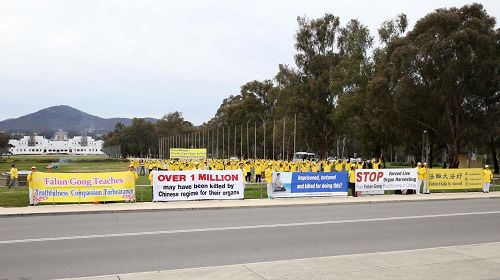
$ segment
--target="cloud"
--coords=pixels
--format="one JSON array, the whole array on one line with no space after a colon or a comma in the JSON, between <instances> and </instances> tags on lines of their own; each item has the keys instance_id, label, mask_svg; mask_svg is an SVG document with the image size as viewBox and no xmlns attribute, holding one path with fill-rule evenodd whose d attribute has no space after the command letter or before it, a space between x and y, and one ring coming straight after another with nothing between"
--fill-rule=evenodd
<instances>
[{"instance_id":1,"label":"cloud","mask_svg":"<svg viewBox=\"0 0 500 280\"><path fill-rule=\"evenodd\" d=\"M418 5L404 1L376 1L367 6L366 1L355 0L347 2L329 1L102 1L91 0L73 1L34 0L30 1L4 1L0 13L0 85L3 95L10 96L3 101L6 109L0 112L0 119L20 116L53 105L66 104L95 115L106 117L161 116L173 111L181 111L187 119L197 124L207 121L213 116L224 98L239 93L240 86L255 79L269 79L274 77L279 63L293 64L293 41L297 16L320 17L327 11L341 17L343 24L353 17L368 25L374 35L378 26L385 20L403 12L409 15L412 24L420 17L440 6L461 5L466 1L419 1ZM485 6L491 15L500 14L498 4L487 0Z\"/></svg>"}]
</instances>

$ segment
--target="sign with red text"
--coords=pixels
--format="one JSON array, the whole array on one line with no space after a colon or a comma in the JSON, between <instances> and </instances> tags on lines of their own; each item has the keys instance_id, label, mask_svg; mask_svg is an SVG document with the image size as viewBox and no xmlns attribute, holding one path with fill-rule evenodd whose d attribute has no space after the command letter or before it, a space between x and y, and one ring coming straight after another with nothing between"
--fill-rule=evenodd
<instances>
[{"instance_id":1,"label":"sign with red text","mask_svg":"<svg viewBox=\"0 0 500 280\"><path fill-rule=\"evenodd\" d=\"M355 185L356 191L360 191L364 192L369 191L375 191L382 192L388 190L417 189L417 168L407 168L405 169L359 169L355 171L355 178L356 180Z\"/></svg>"},{"instance_id":2,"label":"sign with red text","mask_svg":"<svg viewBox=\"0 0 500 280\"><path fill-rule=\"evenodd\" d=\"M171 201L194 200L211 200L244 199L244 188L243 175L241 170L192 170L190 171L153 171L153 201Z\"/></svg>"}]
</instances>

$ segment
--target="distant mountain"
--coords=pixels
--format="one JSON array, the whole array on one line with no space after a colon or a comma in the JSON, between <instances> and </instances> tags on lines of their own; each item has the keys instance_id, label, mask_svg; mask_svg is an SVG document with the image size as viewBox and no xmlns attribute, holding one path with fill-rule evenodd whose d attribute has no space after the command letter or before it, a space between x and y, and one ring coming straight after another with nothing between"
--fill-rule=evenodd
<instances>
[{"instance_id":1,"label":"distant mountain","mask_svg":"<svg viewBox=\"0 0 500 280\"><path fill-rule=\"evenodd\" d=\"M56 131L60 129L78 134L82 131L90 131L98 133L105 133L113 130L117 122L121 122L127 126L132 123L132 119L124 118L111 118L107 119L92 115L68 106L60 105L43 109L39 111L17 118L13 118L2 121L0 121L0 130L11 132L22 132L26 133L34 130L37 132L43 132ZM147 121L151 122L155 122L158 120L151 118L146 118Z\"/></svg>"}]
</instances>

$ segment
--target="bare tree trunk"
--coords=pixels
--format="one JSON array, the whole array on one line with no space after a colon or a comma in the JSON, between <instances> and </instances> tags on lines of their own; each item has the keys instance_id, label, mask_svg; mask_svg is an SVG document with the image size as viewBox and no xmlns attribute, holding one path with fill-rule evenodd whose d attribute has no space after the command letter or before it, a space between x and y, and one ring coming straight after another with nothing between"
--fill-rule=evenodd
<instances>
[{"instance_id":1,"label":"bare tree trunk","mask_svg":"<svg viewBox=\"0 0 500 280\"><path fill-rule=\"evenodd\" d=\"M342 141L342 147L341 158L344 158L345 144L347 136L345 135L344 134Z\"/></svg>"},{"instance_id":2,"label":"bare tree trunk","mask_svg":"<svg viewBox=\"0 0 500 280\"><path fill-rule=\"evenodd\" d=\"M450 132L450 147L449 152L450 168L458 168L459 164L458 155L460 147L461 135L462 133L460 125L460 104L459 100L462 100L457 96L453 96L446 105L446 111L447 111L445 115L448 123L448 127Z\"/></svg>"},{"instance_id":3,"label":"bare tree trunk","mask_svg":"<svg viewBox=\"0 0 500 280\"><path fill-rule=\"evenodd\" d=\"M321 153L321 158L326 158L326 156L325 156L328 150L328 131L326 127L326 125L324 125L322 136L323 136L323 147Z\"/></svg>"},{"instance_id":4,"label":"bare tree trunk","mask_svg":"<svg viewBox=\"0 0 500 280\"><path fill-rule=\"evenodd\" d=\"M340 156L340 137L338 134L336 137L336 145L337 151L336 158L338 159Z\"/></svg>"},{"instance_id":5,"label":"bare tree trunk","mask_svg":"<svg viewBox=\"0 0 500 280\"><path fill-rule=\"evenodd\" d=\"M495 174L499 174L499 162L497 157L496 148L496 144L495 137L492 135L490 135L490 141L489 145L490 147L490 151L492 155L494 167L494 172Z\"/></svg>"},{"instance_id":6,"label":"bare tree trunk","mask_svg":"<svg viewBox=\"0 0 500 280\"><path fill-rule=\"evenodd\" d=\"M431 168L433 167L434 154L433 156L434 151L433 142L433 137L432 137L429 142L428 160L429 168Z\"/></svg>"}]
</instances>

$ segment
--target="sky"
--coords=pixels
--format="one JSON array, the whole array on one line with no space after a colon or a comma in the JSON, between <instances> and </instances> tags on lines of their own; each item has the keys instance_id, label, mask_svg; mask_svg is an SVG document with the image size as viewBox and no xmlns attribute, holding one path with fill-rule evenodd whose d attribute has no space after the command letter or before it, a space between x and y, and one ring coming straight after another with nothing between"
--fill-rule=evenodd
<instances>
[{"instance_id":1,"label":"sky","mask_svg":"<svg viewBox=\"0 0 500 280\"><path fill-rule=\"evenodd\" d=\"M341 26L354 17L366 24L378 43L376 30L386 20L393 18L401 12L409 17L409 29L422 17L438 8L462 6L473 2L426 0L413 1L393 0L351 1L291 0L220 1L116 0L30 0L0 0L0 87L1 99L0 120L19 117L54 105L68 105L88 113L102 117L150 117L159 118L173 111L180 111L186 120L198 125L212 119L224 98L239 94L241 85L254 80L274 79L280 64L294 65L294 35L297 29L296 17L318 18L329 12L341 18ZM500 0L475 1L484 5L488 14L497 18L500 14Z\"/></svg>"}]
</instances>

